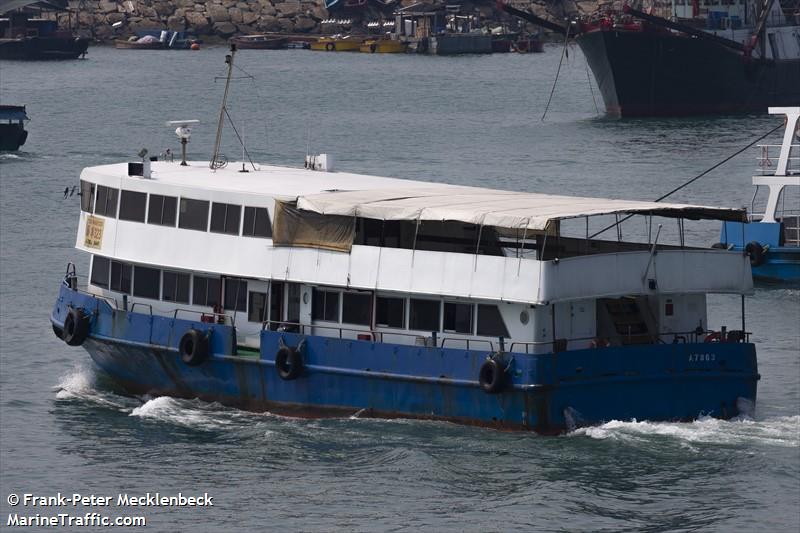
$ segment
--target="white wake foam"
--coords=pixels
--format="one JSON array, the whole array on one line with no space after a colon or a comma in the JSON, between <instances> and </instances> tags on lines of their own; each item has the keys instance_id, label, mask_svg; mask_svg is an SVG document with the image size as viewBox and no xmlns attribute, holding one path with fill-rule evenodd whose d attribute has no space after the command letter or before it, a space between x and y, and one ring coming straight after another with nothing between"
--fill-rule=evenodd
<instances>
[{"instance_id":1,"label":"white wake foam","mask_svg":"<svg viewBox=\"0 0 800 533\"><path fill-rule=\"evenodd\" d=\"M739 444L747 442L787 447L800 447L800 415L755 420L748 418L725 420L707 417L688 423L621 421L614 420L599 426L580 428L570 433L571 436L586 436L597 439L637 440L653 436L663 436L675 439L684 443Z\"/></svg>"}]
</instances>

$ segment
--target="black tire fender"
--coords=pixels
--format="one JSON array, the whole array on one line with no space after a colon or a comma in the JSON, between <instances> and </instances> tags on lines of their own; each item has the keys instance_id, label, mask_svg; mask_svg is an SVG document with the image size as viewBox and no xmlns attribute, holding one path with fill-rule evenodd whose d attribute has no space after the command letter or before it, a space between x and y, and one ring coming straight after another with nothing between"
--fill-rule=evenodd
<instances>
[{"instance_id":1,"label":"black tire fender","mask_svg":"<svg viewBox=\"0 0 800 533\"><path fill-rule=\"evenodd\" d=\"M209 349L207 336L198 330L194 329L189 329L181 338L179 345L179 353L183 362L190 366L197 366L201 364L207 359Z\"/></svg>"},{"instance_id":2,"label":"black tire fender","mask_svg":"<svg viewBox=\"0 0 800 533\"><path fill-rule=\"evenodd\" d=\"M328 42L325 47L327 51L335 51L335 43L329 42Z\"/></svg>"},{"instance_id":3,"label":"black tire fender","mask_svg":"<svg viewBox=\"0 0 800 533\"><path fill-rule=\"evenodd\" d=\"M481 389L488 394L494 394L502 391L506 382L506 374L505 369L499 361L493 358L487 358L480 367L478 379Z\"/></svg>"},{"instance_id":4,"label":"black tire fender","mask_svg":"<svg viewBox=\"0 0 800 533\"><path fill-rule=\"evenodd\" d=\"M90 327L89 317L84 313L82 309L70 308L64 322L61 339L67 344L71 346L80 346L88 336ZM54 332L58 331L54 326Z\"/></svg>"},{"instance_id":5,"label":"black tire fender","mask_svg":"<svg viewBox=\"0 0 800 533\"><path fill-rule=\"evenodd\" d=\"M746 254L750 257L751 266L757 267L763 264L765 260L765 251L763 246L759 242L755 241L751 241L746 245L745 250Z\"/></svg>"},{"instance_id":6,"label":"black tire fender","mask_svg":"<svg viewBox=\"0 0 800 533\"><path fill-rule=\"evenodd\" d=\"M275 358L275 364L276 370L280 378L284 380L293 380L297 378L301 375L303 368L303 363L301 353L295 347L282 346L277 352Z\"/></svg>"}]
</instances>

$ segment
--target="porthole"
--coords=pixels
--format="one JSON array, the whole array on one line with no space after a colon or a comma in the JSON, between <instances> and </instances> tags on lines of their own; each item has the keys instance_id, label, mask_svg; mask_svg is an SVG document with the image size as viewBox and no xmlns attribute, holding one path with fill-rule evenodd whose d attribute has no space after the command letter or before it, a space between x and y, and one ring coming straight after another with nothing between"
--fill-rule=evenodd
<instances>
[{"instance_id":1,"label":"porthole","mask_svg":"<svg viewBox=\"0 0 800 533\"><path fill-rule=\"evenodd\" d=\"M527 325L529 321L529 314L527 310L523 310L520 314L520 321L523 325Z\"/></svg>"}]
</instances>

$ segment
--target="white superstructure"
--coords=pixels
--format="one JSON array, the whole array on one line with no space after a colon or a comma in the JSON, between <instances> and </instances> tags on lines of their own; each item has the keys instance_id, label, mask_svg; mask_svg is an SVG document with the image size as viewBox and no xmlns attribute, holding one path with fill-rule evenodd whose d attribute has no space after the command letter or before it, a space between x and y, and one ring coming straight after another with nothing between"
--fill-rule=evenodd
<instances>
[{"instance_id":1,"label":"white superstructure","mask_svg":"<svg viewBox=\"0 0 800 533\"><path fill-rule=\"evenodd\" d=\"M541 195L332 172L265 166L243 173L237 164L211 171L207 162L153 162L147 178L125 163L86 168L81 175L82 207L76 247L94 255L89 290L113 299L119 307L145 306L154 314L199 313L236 324L240 344L256 346L261 327L314 326L314 334L406 343L446 342L452 348L471 342L518 343L517 349L551 350L557 339L564 339L563 349L586 347L600 340L613 343L652 342L706 329L706 293L746 294L752 290L750 263L741 252L663 245L654 228L650 239L640 243L598 240L588 234L589 217L635 215L676 219L681 232L683 219L744 220L744 211L688 205ZM586 219L586 236L567 235L561 225Z\"/></svg>"}]
</instances>

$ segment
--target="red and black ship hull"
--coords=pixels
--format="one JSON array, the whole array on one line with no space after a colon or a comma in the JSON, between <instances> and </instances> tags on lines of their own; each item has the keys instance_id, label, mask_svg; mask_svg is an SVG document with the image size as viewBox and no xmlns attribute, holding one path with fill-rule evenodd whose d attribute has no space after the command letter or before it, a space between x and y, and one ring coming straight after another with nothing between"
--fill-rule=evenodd
<instances>
[{"instance_id":1,"label":"red and black ship hull","mask_svg":"<svg viewBox=\"0 0 800 533\"><path fill-rule=\"evenodd\" d=\"M674 116L753 112L766 112L769 106L800 105L800 59L782 60L761 60L745 58L742 52L706 40L664 31L644 31L613 29L597 29L579 35L576 39L588 61L603 97L608 115L625 117L648 116Z\"/></svg>"}]
</instances>

